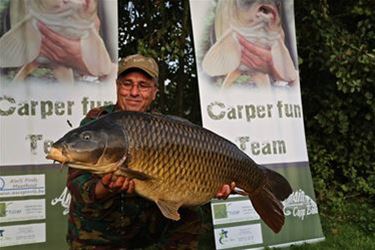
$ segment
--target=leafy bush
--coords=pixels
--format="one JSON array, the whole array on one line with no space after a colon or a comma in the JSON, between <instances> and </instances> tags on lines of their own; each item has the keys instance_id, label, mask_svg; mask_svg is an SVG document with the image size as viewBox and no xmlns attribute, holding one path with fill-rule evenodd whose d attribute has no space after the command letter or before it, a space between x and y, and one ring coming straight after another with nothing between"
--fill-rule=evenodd
<instances>
[{"instance_id":1,"label":"leafy bush","mask_svg":"<svg viewBox=\"0 0 375 250\"><path fill-rule=\"evenodd\" d=\"M374 77L375 67L375 19L373 13L374 5L372 1L295 1L296 24L300 69L302 95L307 141L311 167L316 191L320 200L328 202L333 206L338 206L343 203L344 198L355 196L366 196L371 199L375 193L375 146L374 139L375 125L374 121L375 113L375 104L374 100L375 88Z\"/></svg>"}]
</instances>

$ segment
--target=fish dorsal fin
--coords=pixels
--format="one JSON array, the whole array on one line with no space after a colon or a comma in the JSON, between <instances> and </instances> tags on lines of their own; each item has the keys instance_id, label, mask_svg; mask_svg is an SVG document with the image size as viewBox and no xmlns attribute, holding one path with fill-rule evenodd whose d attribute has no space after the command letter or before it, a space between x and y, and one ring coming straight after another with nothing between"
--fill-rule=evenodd
<instances>
[{"instance_id":1,"label":"fish dorsal fin","mask_svg":"<svg viewBox=\"0 0 375 250\"><path fill-rule=\"evenodd\" d=\"M130 169L130 168L120 168L121 174L119 174L127 177L144 181L146 181L154 179L153 177L142 172Z\"/></svg>"},{"instance_id":2,"label":"fish dorsal fin","mask_svg":"<svg viewBox=\"0 0 375 250\"><path fill-rule=\"evenodd\" d=\"M0 42L0 66L5 68L10 67L18 67L31 62L38 56L40 52L41 42L41 35L39 31L32 25L33 20L30 16L26 16L24 20L21 21L1 37Z\"/></svg>"},{"instance_id":3,"label":"fish dorsal fin","mask_svg":"<svg viewBox=\"0 0 375 250\"><path fill-rule=\"evenodd\" d=\"M202 68L208 75L213 76L225 75L226 74L233 71L239 67L241 60L241 48L237 41L235 37L235 33L232 29L228 29L228 30L209 50L204 57L202 63Z\"/></svg>"},{"instance_id":4,"label":"fish dorsal fin","mask_svg":"<svg viewBox=\"0 0 375 250\"><path fill-rule=\"evenodd\" d=\"M178 210L181 205L181 204L176 202L163 200L157 200L156 203L158 206L163 215L168 218L176 221L180 220L180 215L178 212Z\"/></svg>"},{"instance_id":5,"label":"fish dorsal fin","mask_svg":"<svg viewBox=\"0 0 375 250\"><path fill-rule=\"evenodd\" d=\"M196 125L190 121L189 120L178 116L171 115L167 115L165 116L173 120L174 120L187 124L192 125Z\"/></svg>"},{"instance_id":6,"label":"fish dorsal fin","mask_svg":"<svg viewBox=\"0 0 375 250\"><path fill-rule=\"evenodd\" d=\"M87 68L92 75L97 76L109 75L113 68L113 66L106 48L103 41L97 32L93 28L89 31L87 36L82 37L81 42L82 58Z\"/></svg>"}]
</instances>

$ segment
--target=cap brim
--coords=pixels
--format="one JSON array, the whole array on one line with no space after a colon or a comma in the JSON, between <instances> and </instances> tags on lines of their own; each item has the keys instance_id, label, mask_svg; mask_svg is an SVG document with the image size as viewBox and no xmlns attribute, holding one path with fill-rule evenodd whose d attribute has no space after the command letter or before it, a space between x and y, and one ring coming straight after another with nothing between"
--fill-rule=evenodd
<instances>
[{"instance_id":1,"label":"cap brim","mask_svg":"<svg viewBox=\"0 0 375 250\"><path fill-rule=\"evenodd\" d=\"M125 67L118 71L117 77L118 76L119 76L127 72L133 71L136 70L140 70L142 71L152 78L156 78L158 77L147 69L143 67L139 66L132 66L130 67Z\"/></svg>"}]
</instances>

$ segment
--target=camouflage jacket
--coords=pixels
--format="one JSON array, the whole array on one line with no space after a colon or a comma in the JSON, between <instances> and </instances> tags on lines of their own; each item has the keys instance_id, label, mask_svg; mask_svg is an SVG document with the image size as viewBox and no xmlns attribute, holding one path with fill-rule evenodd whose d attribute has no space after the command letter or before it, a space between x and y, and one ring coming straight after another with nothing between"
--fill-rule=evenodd
<instances>
[{"instance_id":1,"label":"camouflage jacket","mask_svg":"<svg viewBox=\"0 0 375 250\"><path fill-rule=\"evenodd\" d=\"M198 238L203 231L208 229L209 225L202 225L202 211L200 208L192 209L180 209L182 219L177 222L166 219L161 213L155 203L136 195L131 195L124 193L119 193L106 199L96 200L94 194L95 186L101 177L85 171L70 168L68 175L67 185L72 197L70 205L70 210L68 222L68 230L67 241L72 249L132 249L136 248L159 249L193 249L197 248ZM117 110L115 105L110 105L91 110L82 121L81 125L86 124L105 114L114 112Z\"/></svg>"}]
</instances>

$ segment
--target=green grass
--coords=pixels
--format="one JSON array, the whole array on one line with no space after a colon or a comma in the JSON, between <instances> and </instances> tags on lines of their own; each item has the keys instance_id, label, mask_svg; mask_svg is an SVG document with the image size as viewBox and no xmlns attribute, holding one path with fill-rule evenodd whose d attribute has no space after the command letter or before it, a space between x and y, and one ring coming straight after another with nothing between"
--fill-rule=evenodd
<instances>
[{"instance_id":1,"label":"green grass","mask_svg":"<svg viewBox=\"0 0 375 250\"><path fill-rule=\"evenodd\" d=\"M375 249L375 202L368 199L356 199L334 207L325 207L323 203L320 206L320 213L323 230L326 240L315 244L306 244L298 246L292 246L288 249L299 250L321 250L329 249L368 250Z\"/></svg>"}]
</instances>

